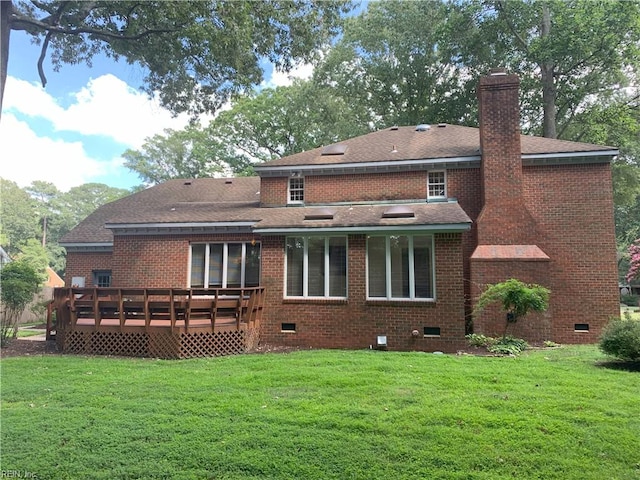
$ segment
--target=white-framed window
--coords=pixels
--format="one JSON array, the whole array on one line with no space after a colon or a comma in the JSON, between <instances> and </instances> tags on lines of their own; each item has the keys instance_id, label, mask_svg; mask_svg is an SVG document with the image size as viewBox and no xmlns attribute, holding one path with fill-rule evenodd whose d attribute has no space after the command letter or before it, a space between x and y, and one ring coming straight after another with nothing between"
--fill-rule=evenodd
<instances>
[{"instance_id":1,"label":"white-framed window","mask_svg":"<svg viewBox=\"0 0 640 480\"><path fill-rule=\"evenodd\" d=\"M310 237L286 237L286 268L285 297L346 298L347 294L347 238L342 236L330 237L314 236Z\"/></svg>"},{"instance_id":2,"label":"white-framed window","mask_svg":"<svg viewBox=\"0 0 640 480\"><path fill-rule=\"evenodd\" d=\"M190 287L207 288L230 288L253 287L259 286L260 280L260 257L261 247L259 242L224 242L222 243L195 243L191 245L190 258Z\"/></svg>"},{"instance_id":3,"label":"white-framed window","mask_svg":"<svg viewBox=\"0 0 640 480\"><path fill-rule=\"evenodd\" d=\"M288 203L293 204L300 203L304 203L304 177L299 177L289 177L288 192Z\"/></svg>"},{"instance_id":4,"label":"white-framed window","mask_svg":"<svg viewBox=\"0 0 640 480\"><path fill-rule=\"evenodd\" d=\"M435 283L433 239L432 235L399 235L373 236L367 237L367 299L431 300L435 299Z\"/></svg>"},{"instance_id":5,"label":"white-framed window","mask_svg":"<svg viewBox=\"0 0 640 480\"><path fill-rule=\"evenodd\" d=\"M446 171L429 171L428 174L428 199L443 199L447 198L446 189Z\"/></svg>"},{"instance_id":6,"label":"white-framed window","mask_svg":"<svg viewBox=\"0 0 640 480\"><path fill-rule=\"evenodd\" d=\"M92 279L94 287L110 287L112 282L112 274L111 270L94 270L92 273L93 278Z\"/></svg>"}]
</instances>

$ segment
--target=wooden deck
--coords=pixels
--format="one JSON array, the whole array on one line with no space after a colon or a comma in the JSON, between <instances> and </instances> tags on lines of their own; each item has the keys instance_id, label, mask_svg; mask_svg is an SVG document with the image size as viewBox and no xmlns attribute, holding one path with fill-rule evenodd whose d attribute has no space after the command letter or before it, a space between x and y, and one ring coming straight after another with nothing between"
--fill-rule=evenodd
<instances>
[{"instance_id":1,"label":"wooden deck","mask_svg":"<svg viewBox=\"0 0 640 480\"><path fill-rule=\"evenodd\" d=\"M259 340L259 330L264 300L264 287L237 289L178 289L138 288L55 288L53 307L56 313L56 340L62 352L77 353L157 357L166 358L183 358L241 353L256 347Z\"/></svg>"}]
</instances>

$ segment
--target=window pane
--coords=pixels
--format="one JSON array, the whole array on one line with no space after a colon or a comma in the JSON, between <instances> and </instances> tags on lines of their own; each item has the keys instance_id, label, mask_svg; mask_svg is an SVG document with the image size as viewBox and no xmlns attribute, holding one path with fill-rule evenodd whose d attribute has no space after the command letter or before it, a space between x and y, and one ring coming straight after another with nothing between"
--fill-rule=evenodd
<instances>
[{"instance_id":1,"label":"window pane","mask_svg":"<svg viewBox=\"0 0 640 480\"><path fill-rule=\"evenodd\" d=\"M432 270L431 241L431 237L422 236L420 237L414 237L414 258L415 294L415 298L433 298L432 279Z\"/></svg>"},{"instance_id":2,"label":"window pane","mask_svg":"<svg viewBox=\"0 0 640 480\"><path fill-rule=\"evenodd\" d=\"M346 297L347 293L346 289L347 283L347 253L346 238L342 237L334 237L329 239L329 269L330 278L329 287L330 291L328 295L336 297Z\"/></svg>"},{"instance_id":3,"label":"window pane","mask_svg":"<svg viewBox=\"0 0 640 480\"><path fill-rule=\"evenodd\" d=\"M209 269L209 273L208 286L212 288L218 288L222 287L223 259L223 244L210 244Z\"/></svg>"},{"instance_id":4,"label":"window pane","mask_svg":"<svg viewBox=\"0 0 640 480\"><path fill-rule=\"evenodd\" d=\"M259 286L260 278L260 255L261 249L259 243L251 244L249 242L246 246L245 286L246 287L255 287Z\"/></svg>"},{"instance_id":5,"label":"window pane","mask_svg":"<svg viewBox=\"0 0 640 480\"><path fill-rule=\"evenodd\" d=\"M395 298L409 298L409 252L408 237L404 236L390 236L390 243L391 271L391 296Z\"/></svg>"},{"instance_id":6,"label":"window pane","mask_svg":"<svg viewBox=\"0 0 640 480\"><path fill-rule=\"evenodd\" d=\"M295 238L287 238L286 248L287 270L287 287L286 296L303 296L303 268L304 246L303 238L297 237Z\"/></svg>"},{"instance_id":7,"label":"window pane","mask_svg":"<svg viewBox=\"0 0 640 480\"><path fill-rule=\"evenodd\" d=\"M325 237L310 237L308 241L308 296L324 296L325 294L324 288L325 274Z\"/></svg>"},{"instance_id":8,"label":"window pane","mask_svg":"<svg viewBox=\"0 0 640 480\"><path fill-rule=\"evenodd\" d=\"M368 237L368 267L369 297L386 297L386 241L385 237Z\"/></svg>"},{"instance_id":9,"label":"window pane","mask_svg":"<svg viewBox=\"0 0 640 480\"><path fill-rule=\"evenodd\" d=\"M242 244L228 244L227 267L227 281L226 288L232 288L241 287L242 252Z\"/></svg>"},{"instance_id":10,"label":"window pane","mask_svg":"<svg viewBox=\"0 0 640 480\"><path fill-rule=\"evenodd\" d=\"M191 283L190 281L192 287L204 287L204 275L205 255L205 251L206 245L202 244L192 245L191 272Z\"/></svg>"}]
</instances>

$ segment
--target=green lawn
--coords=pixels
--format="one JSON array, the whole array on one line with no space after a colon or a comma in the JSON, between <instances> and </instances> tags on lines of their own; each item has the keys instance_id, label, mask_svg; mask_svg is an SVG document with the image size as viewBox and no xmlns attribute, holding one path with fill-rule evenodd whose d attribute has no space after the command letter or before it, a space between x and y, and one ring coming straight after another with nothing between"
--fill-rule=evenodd
<instances>
[{"instance_id":1,"label":"green lawn","mask_svg":"<svg viewBox=\"0 0 640 480\"><path fill-rule=\"evenodd\" d=\"M629 315L631 319L638 320L640 320L640 307L635 307L621 306L621 318L626 318L624 317L628 314Z\"/></svg>"},{"instance_id":2,"label":"green lawn","mask_svg":"<svg viewBox=\"0 0 640 480\"><path fill-rule=\"evenodd\" d=\"M527 352L518 358L504 358L365 351L309 351L176 361L70 356L15 357L2 359L2 472L31 472L39 479L427 479L640 479L640 372L601 366L604 357L594 346L554 348Z\"/></svg>"}]
</instances>

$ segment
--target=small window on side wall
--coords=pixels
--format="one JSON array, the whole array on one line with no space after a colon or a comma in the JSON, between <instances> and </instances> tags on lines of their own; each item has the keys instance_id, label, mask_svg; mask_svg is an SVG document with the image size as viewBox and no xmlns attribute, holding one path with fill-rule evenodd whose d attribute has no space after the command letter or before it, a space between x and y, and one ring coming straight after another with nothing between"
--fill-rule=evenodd
<instances>
[{"instance_id":1,"label":"small window on side wall","mask_svg":"<svg viewBox=\"0 0 640 480\"><path fill-rule=\"evenodd\" d=\"M97 270L93 272L93 285L100 288L109 287L111 286L112 279L112 275L110 270Z\"/></svg>"},{"instance_id":2,"label":"small window on side wall","mask_svg":"<svg viewBox=\"0 0 640 480\"><path fill-rule=\"evenodd\" d=\"M288 199L288 203L293 204L299 204L304 202L304 177L297 176L289 178Z\"/></svg>"}]
</instances>

